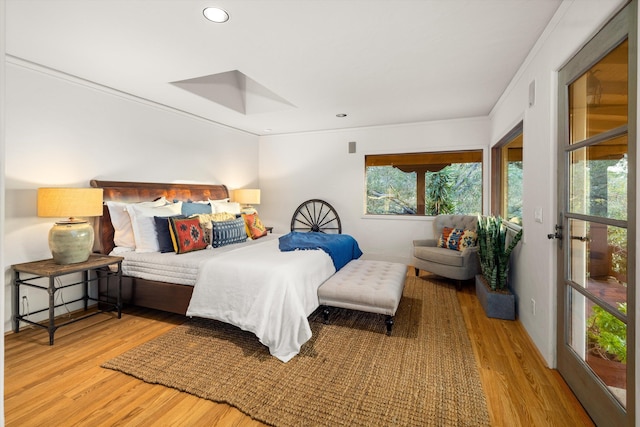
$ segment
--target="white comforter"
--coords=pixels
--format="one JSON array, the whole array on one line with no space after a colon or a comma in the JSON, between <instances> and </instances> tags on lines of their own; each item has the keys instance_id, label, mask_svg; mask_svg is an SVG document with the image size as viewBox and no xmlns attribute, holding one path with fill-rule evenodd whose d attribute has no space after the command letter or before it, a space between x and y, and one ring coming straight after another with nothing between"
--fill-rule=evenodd
<instances>
[{"instance_id":1,"label":"white comforter","mask_svg":"<svg viewBox=\"0 0 640 427\"><path fill-rule=\"evenodd\" d=\"M285 252L279 251L277 238L263 241L257 241L252 245L216 255L202 264L197 279L186 315L219 320L232 324L255 334L261 342L268 347L271 354L286 363L298 353L302 345L311 338L311 330L307 318L318 306L317 288L336 271L329 255L321 250L312 250Z\"/></svg>"}]
</instances>

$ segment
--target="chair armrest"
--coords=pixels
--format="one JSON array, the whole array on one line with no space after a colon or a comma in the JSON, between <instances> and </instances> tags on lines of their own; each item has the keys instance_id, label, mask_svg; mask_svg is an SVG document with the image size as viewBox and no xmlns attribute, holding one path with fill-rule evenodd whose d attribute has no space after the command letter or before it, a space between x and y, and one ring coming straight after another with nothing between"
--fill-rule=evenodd
<instances>
[{"instance_id":1,"label":"chair armrest","mask_svg":"<svg viewBox=\"0 0 640 427\"><path fill-rule=\"evenodd\" d=\"M462 256L466 258L473 256L475 256L474 254L478 252L478 246L471 246L473 247L468 247L462 251Z\"/></svg>"},{"instance_id":2,"label":"chair armrest","mask_svg":"<svg viewBox=\"0 0 640 427\"><path fill-rule=\"evenodd\" d=\"M465 248L462 252L462 256L464 259L463 263L480 272L480 261L478 252L480 248L477 246Z\"/></svg>"},{"instance_id":3,"label":"chair armrest","mask_svg":"<svg viewBox=\"0 0 640 427\"><path fill-rule=\"evenodd\" d=\"M413 246L416 247L422 246L435 247L437 243L436 239L424 239L420 240L413 240Z\"/></svg>"}]
</instances>

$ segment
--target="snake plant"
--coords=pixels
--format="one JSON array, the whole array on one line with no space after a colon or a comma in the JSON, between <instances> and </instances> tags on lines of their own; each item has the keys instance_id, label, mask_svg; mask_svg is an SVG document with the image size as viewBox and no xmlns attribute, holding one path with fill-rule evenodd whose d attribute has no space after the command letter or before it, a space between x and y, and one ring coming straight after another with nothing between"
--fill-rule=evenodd
<instances>
[{"instance_id":1,"label":"snake plant","mask_svg":"<svg viewBox=\"0 0 640 427\"><path fill-rule=\"evenodd\" d=\"M513 235L507 247L507 239L508 229L501 217L489 216L478 216L477 230L479 251L478 249L482 273L492 291L502 291L507 289L507 279L509 267L509 259L512 251L523 236L523 230L521 229Z\"/></svg>"}]
</instances>

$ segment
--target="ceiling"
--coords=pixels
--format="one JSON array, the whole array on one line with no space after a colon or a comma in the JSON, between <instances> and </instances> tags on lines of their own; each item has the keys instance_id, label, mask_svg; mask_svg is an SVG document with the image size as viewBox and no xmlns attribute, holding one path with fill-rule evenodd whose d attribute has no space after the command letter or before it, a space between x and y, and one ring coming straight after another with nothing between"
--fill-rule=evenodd
<instances>
[{"instance_id":1,"label":"ceiling","mask_svg":"<svg viewBox=\"0 0 640 427\"><path fill-rule=\"evenodd\" d=\"M488 115L557 9L562 0L96 0L6 0L6 50L11 62L26 61L127 93L257 135L276 134L394 124ZM231 16L225 24L211 23L202 16L206 6L223 7Z\"/></svg>"}]
</instances>

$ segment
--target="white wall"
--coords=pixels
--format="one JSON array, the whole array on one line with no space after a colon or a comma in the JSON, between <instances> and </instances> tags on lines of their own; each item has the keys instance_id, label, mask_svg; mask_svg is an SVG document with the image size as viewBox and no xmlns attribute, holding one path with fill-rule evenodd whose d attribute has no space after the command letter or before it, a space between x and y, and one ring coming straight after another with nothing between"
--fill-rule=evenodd
<instances>
[{"instance_id":1,"label":"white wall","mask_svg":"<svg viewBox=\"0 0 640 427\"><path fill-rule=\"evenodd\" d=\"M260 215L264 222L275 227L274 232L285 233L289 231L292 216L296 208L304 201L314 198L325 200L335 208L341 219L343 232L356 238L365 254L369 257L409 263L413 239L432 237L432 219L425 217L392 218L381 216L364 216L364 155L371 154L419 152L436 150L441 151L456 149L487 149L489 140L489 118L472 118L466 119L404 125L261 137L259 149L260 177L260 187L262 191L262 204L259 208ZM351 140L356 142L356 153L348 154L348 144Z\"/></svg>"},{"instance_id":2,"label":"white wall","mask_svg":"<svg viewBox=\"0 0 640 427\"><path fill-rule=\"evenodd\" d=\"M557 243L548 239L547 234L552 233L557 220L557 72L605 23L623 4L624 0L583 0L563 3L545 32L491 113L491 145L496 144L518 121L523 120L524 136L524 159L523 182L524 189L523 216L524 239L514 259L513 282L519 301L519 318L549 366L555 367L556 329L556 265ZM535 106L529 107L529 84L535 80ZM543 210L543 223L534 222L534 211L537 207ZM536 300L536 315L532 313L531 299Z\"/></svg>"},{"instance_id":3,"label":"white wall","mask_svg":"<svg viewBox=\"0 0 640 427\"><path fill-rule=\"evenodd\" d=\"M556 221L556 72L623 4L625 0L582 0L563 3L558 12L489 117L416 124L325 132L268 136L260 138L260 186L263 192L263 204L260 208L261 217L278 232L288 232L292 212L303 201L312 198L324 199L335 207L343 221L343 232L353 235L359 242L365 254L373 257L409 262L412 238L432 236L430 218L370 219L364 217L364 154L370 154L478 148L483 148L487 151L520 121L524 121L524 178L523 223L526 237L515 253L514 282L519 299L519 317L548 365L555 368L555 342L556 332L555 309L555 243L547 239ZM488 153L485 151L485 213L488 206ZM529 109L529 82L536 81L536 103ZM543 209L543 224L536 223L533 218L534 208ZM348 141L357 141L357 154L347 154ZM536 316L531 312L531 298L536 300Z\"/></svg>"},{"instance_id":4,"label":"white wall","mask_svg":"<svg viewBox=\"0 0 640 427\"><path fill-rule=\"evenodd\" d=\"M55 219L36 217L36 191L41 186L67 186L88 187L91 178L128 181L222 183L232 188L258 185L258 137L223 126L120 93L9 57L6 67L6 112L5 231L4 244L10 251L2 251L5 283L5 331L11 330L11 265L50 257L47 240L49 231ZM47 306L47 293L27 289L30 311ZM64 299L69 300L80 291L75 287L64 291Z\"/></svg>"}]
</instances>

